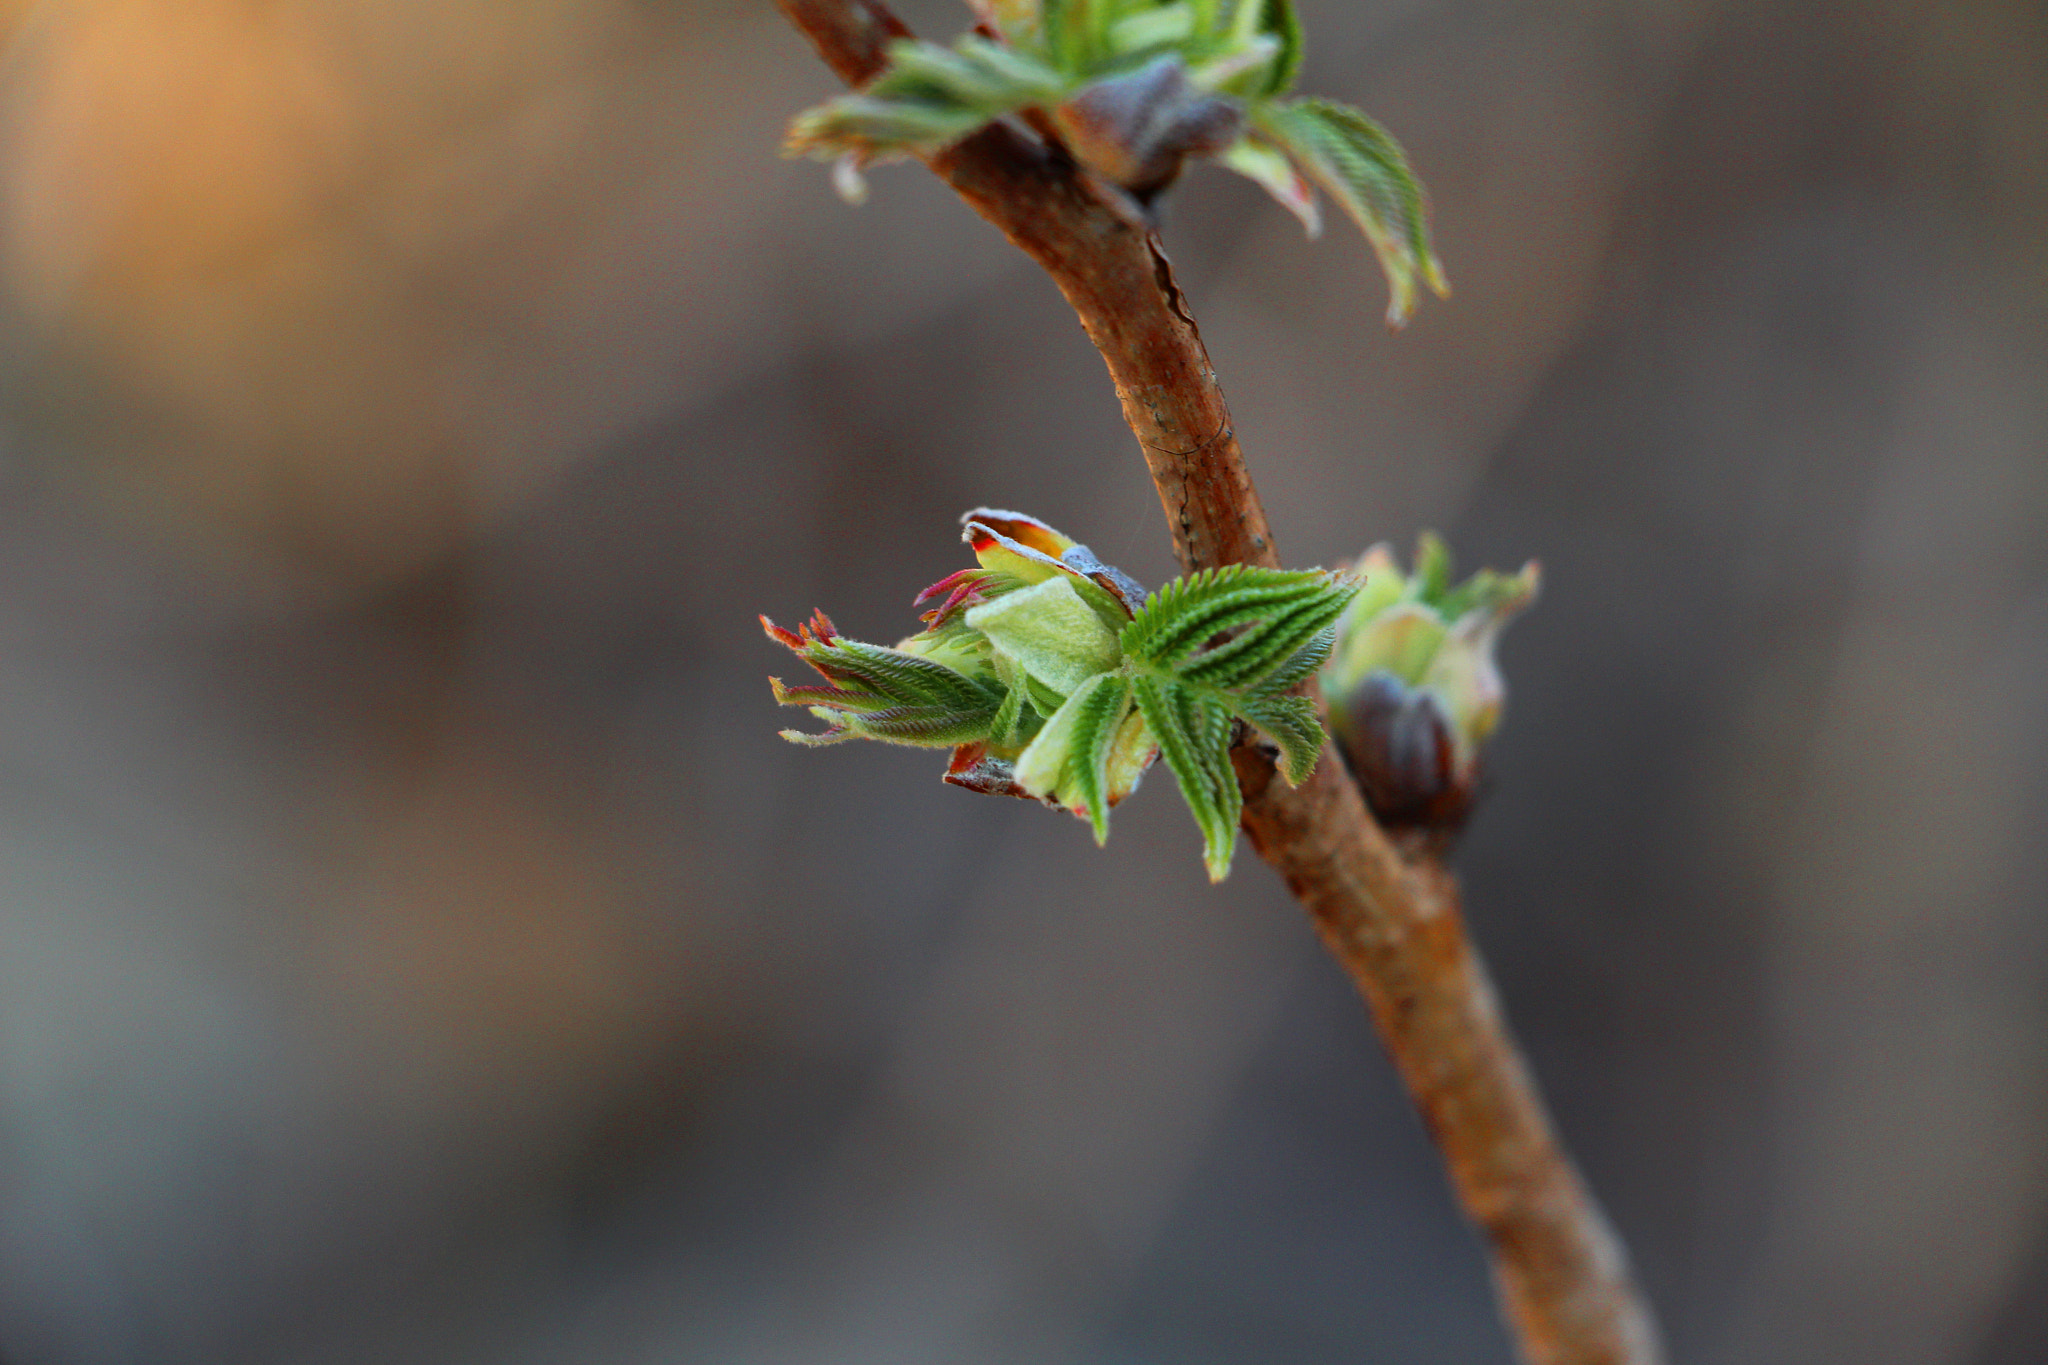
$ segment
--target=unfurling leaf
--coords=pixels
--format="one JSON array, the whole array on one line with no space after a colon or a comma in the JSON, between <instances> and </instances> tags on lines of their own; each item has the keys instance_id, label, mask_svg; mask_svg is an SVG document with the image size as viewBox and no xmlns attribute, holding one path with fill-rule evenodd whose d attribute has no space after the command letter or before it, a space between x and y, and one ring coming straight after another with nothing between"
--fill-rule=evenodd
<instances>
[{"instance_id":1,"label":"unfurling leaf","mask_svg":"<svg viewBox=\"0 0 2048 1365\"><path fill-rule=\"evenodd\" d=\"M1121 633L1124 651L1142 663L1212 687L1228 690L1254 687L1331 625L1356 587L1322 571L1283 571L1237 565L1201 572L1163 587ZM1224 632L1237 632L1228 641L1216 640Z\"/></svg>"},{"instance_id":2,"label":"unfurling leaf","mask_svg":"<svg viewBox=\"0 0 2048 1365\"><path fill-rule=\"evenodd\" d=\"M1372 243L1392 292L1387 317L1391 326L1401 326L1412 312L1421 285L1445 297L1450 289L1430 245L1424 194L1397 142L1372 120L1352 107L1318 98L1257 103L1250 112L1253 127L1284 150L1292 161L1339 203Z\"/></svg>"},{"instance_id":3,"label":"unfurling leaf","mask_svg":"<svg viewBox=\"0 0 2048 1365\"><path fill-rule=\"evenodd\" d=\"M1154 758L1164 756L1201 832L1207 869L1219 881L1229 869L1242 800L1229 752L1241 720L1274 742L1286 781L1298 784L1313 770L1324 741L1314 705L1289 691L1323 665L1334 637L1332 625L1358 590L1356 582L1341 575L1235 566L1193 575L1153 594L1048 525L1017 513L978 508L962 520L979 566L949 575L918 596L926 629L888 648L845 639L821 612L793 633L762 620L769 635L813 665L827 686L789 687L770 679L778 702L807 706L828 725L821 734L783 733L798 744L831 744L854 738L954 749L944 780L974 791L1036 798L1087 819L1098 843L1107 838L1109 810L1132 791Z\"/></svg>"},{"instance_id":4,"label":"unfurling leaf","mask_svg":"<svg viewBox=\"0 0 2048 1365\"><path fill-rule=\"evenodd\" d=\"M1228 757L1229 713L1219 701L1165 678L1143 674L1132 681L1133 696L1203 836L1204 861L1212 881L1222 881L1230 868L1242 798Z\"/></svg>"},{"instance_id":5,"label":"unfurling leaf","mask_svg":"<svg viewBox=\"0 0 2048 1365\"><path fill-rule=\"evenodd\" d=\"M1301 63L1304 36L1292 0L968 0L979 20L978 30L949 47L906 38L889 45L887 69L867 86L804 112L792 124L786 150L835 161L834 182L851 203L865 196L861 167L871 161L931 155L992 122L1014 118L1018 132L1047 139L1103 184L1120 187L1142 207L1173 183L1191 158L1212 158L1263 187L1315 236L1321 228L1315 186L1332 195L1371 241L1391 285L1390 323L1403 324L1423 287L1448 292L1429 242L1422 192L1398 144L1374 122L1349 105L1288 97Z\"/></svg>"},{"instance_id":6,"label":"unfurling leaf","mask_svg":"<svg viewBox=\"0 0 2048 1365\"><path fill-rule=\"evenodd\" d=\"M1220 880L1230 865L1241 798L1228 755L1232 717L1244 720L1265 734L1280 750L1282 776L1296 786L1313 770L1325 739L1312 702L1286 692L1322 665L1334 638L1333 624L1358 589L1354 581L1318 571L1296 572L1233 566L1200 573L1162 588L1124 630L1122 638L1135 699L1204 836L1205 860L1213 879Z\"/></svg>"},{"instance_id":7,"label":"unfurling leaf","mask_svg":"<svg viewBox=\"0 0 2048 1365\"><path fill-rule=\"evenodd\" d=\"M1016 763L1016 782L1032 795L1060 804L1089 820L1098 845L1106 842L1112 789L1110 778L1113 752L1131 707L1130 684L1122 675L1105 673L1092 679L1075 691L1051 718Z\"/></svg>"},{"instance_id":8,"label":"unfurling leaf","mask_svg":"<svg viewBox=\"0 0 2048 1365\"><path fill-rule=\"evenodd\" d=\"M1282 775L1290 786L1297 786L1313 772L1326 737L1313 703L1301 696L1280 695L1245 699L1239 709L1243 717L1274 742L1280 753Z\"/></svg>"},{"instance_id":9,"label":"unfurling leaf","mask_svg":"<svg viewBox=\"0 0 2048 1365\"><path fill-rule=\"evenodd\" d=\"M950 49L921 40L899 40L889 47L890 68L863 89L828 101L801 114L791 124L785 150L827 159L851 155L860 160L882 160L937 151L992 121L1025 108L1058 102L1070 85L1059 72L1024 51L970 35Z\"/></svg>"},{"instance_id":10,"label":"unfurling leaf","mask_svg":"<svg viewBox=\"0 0 2048 1365\"><path fill-rule=\"evenodd\" d=\"M1062 695L1071 695L1088 679L1115 669L1122 660L1118 640L1065 577L1055 577L967 611L967 626L983 634L996 649L1023 668L1025 672Z\"/></svg>"},{"instance_id":11,"label":"unfurling leaf","mask_svg":"<svg viewBox=\"0 0 2048 1365\"><path fill-rule=\"evenodd\" d=\"M795 633L778 628L764 616L761 620L766 633L808 662L831 685L789 687L771 677L771 691L780 704L806 706L830 727L820 734L784 731L784 737L803 744L830 744L857 737L925 747L951 747L984 736L1003 703L1003 696L990 682L909 652L866 644L841 637L821 611Z\"/></svg>"}]
</instances>

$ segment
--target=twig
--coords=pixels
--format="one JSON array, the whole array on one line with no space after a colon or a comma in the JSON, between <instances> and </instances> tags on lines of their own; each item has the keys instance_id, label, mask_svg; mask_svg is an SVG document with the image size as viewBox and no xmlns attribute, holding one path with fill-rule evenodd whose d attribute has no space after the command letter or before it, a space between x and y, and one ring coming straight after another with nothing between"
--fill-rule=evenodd
<instances>
[{"instance_id":1,"label":"twig","mask_svg":"<svg viewBox=\"0 0 2048 1365\"><path fill-rule=\"evenodd\" d=\"M1455 880L1436 860L1404 857L1370 816L1332 749L1299 789L1277 782L1270 758L1242 747L1232 754L1245 796L1243 826L1257 852L1281 874L1371 1006L1379 1031L1446 1162L1459 1202L1487 1238L1498 1293L1528 1365L1654 1365L1663 1359L1652 1316L1631 1280L1625 1252L1562 1150L1463 926ZM1184 571L1238 562L1278 566L1278 555L1207 354L1156 235L1111 192L1101 191L1058 150L998 123L928 159L932 169L1052 276L1102 355L1159 493ZM883 70L886 43L909 32L878 0L777 0L841 79L860 86Z\"/></svg>"}]
</instances>

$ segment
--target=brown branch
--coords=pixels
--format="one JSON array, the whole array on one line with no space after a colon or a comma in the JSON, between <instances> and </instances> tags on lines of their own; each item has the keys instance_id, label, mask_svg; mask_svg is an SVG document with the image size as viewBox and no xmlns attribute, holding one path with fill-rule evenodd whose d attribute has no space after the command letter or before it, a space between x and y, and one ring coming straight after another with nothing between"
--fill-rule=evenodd
<instances>
[{"instance_id":1,"label":"brown branch","mask_svg":"<svg viewBox=\"0 0 2048 1365\"><path fill-rule=\"evenodd\" d=\"M1655 1365L1662 1357L1652 1316L1631 1279L1624 1250L1562 1150L1463 926L1455 880L1435 859L1404 857L1372 819L1332 749L1300 789L1277 782L1270 758L1243 747L1232 754L1245 795L1244 828L1257 852L1280 873L1367 1000L1382 1037L1445 1160L1458 1200L1486 1236L1499 1295L1528 1365ZM1157 237L1114 191L1104 191L1055 149L998 124L928 159L932 169L1052 276L1104 359L1158 490L1184 570L1238 562L1278 566L1278 557L1209 359ZM777 0L840 77L858 86L881 72L887 43L908 30L876 0Z\"/></svg>"}]
</instances>

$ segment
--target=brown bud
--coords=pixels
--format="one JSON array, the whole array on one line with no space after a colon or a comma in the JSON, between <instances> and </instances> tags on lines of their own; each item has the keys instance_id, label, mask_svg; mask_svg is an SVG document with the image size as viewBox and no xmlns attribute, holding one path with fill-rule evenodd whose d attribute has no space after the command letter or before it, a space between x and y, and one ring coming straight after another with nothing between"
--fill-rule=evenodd
<instances>
[{"instance_id":1,"label":"brown bud","mask_svg":"<svg viewBox=\"0 0 2048 1365\"><path fill-rule=\"evenodd\" d=\"M1126 75L1095 83L1053 111L1054 122L1076 159L1097 175L1116 183L1143 203L1172 183L1189 155L1215 155L1235 142L1243 129L1243 115L1235 101L1205 92L1188 80L1186 69L1178 55L1163 56Z\"/></svg>"},{"instance_id":2,"label":"brown bud","mask_svg":"<svg viewBox=\"0 0 2048 1365\"><path fill-rule=\"evenodd\" d=\"M1420 828L1451 836L1463 826L1479 793L1481 772L1477 760L1460 765L1451 722L1434 692L1409 687L1389 672L1375 670L1359 681L1348 695L1331 698L1333 724L1344 759L1377 819L1390 828Z\"/></svg>"}]
</instances>

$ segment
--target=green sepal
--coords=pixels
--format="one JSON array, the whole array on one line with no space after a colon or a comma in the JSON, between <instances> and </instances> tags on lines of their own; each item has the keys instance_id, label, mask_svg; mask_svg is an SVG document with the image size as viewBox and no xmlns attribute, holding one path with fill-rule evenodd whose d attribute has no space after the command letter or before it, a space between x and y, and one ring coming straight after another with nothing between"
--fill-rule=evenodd
<instances>
[{"instance_id":1,"label":"green sepal","mask_svg":"<svg viewBox=\"0 0 2048 1365\"><path fill-rule=\"evenodd\" d=\"M1424 195L1400 146L1381 127L1357 109L1333 101L1307 99L1254 102L1247 111L1254 128L1286 150L1292 160L1339 203L1372 243L1392 293L1387 318L1390 326L1400 327L1412 313L1421 285L1444 297L1450 290L1430 244Z\"/></svg>"}]
</instances>

